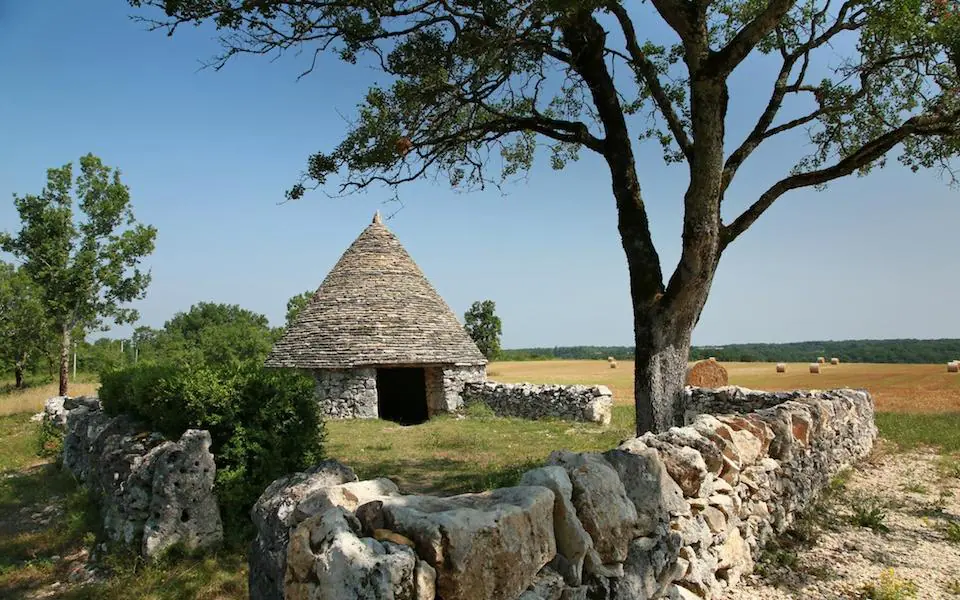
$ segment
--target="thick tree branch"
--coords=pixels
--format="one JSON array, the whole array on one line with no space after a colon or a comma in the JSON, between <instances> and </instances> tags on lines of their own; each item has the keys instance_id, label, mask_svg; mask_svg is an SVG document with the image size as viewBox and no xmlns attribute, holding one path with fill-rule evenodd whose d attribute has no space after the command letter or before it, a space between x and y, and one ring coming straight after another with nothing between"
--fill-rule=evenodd
<instances>
[{"instance_id":1,"label":"thick tree branch","mask_svg":"<svg viewBox=\"0 0 960 600\"><path fill-rule=\"evenodd\" d=\"M760 198L731 223L723 227L721 248L725 248L752 225L777 199L790 190L820 185L851 174L881 158L894 147L911 136L934 136L951 134L955 136L959 128L960 110L946 114L924 114L910 118L899 127L866 143L856 151L829 167L789 176L776 183L763 193Z\"/></svg>"},{"instance_id":2,"label":"thick tree branch","mask_svg":"<svg viewBox=\"0 0 960 600\"><path fill-rule=\"evenodd\" d=\"M694 32L691 20L691 7L690 3L684 0L651 0L652 4L660 15L685 43L694 37Z\"/></svg>"},{"instance_id":3,"label":"thick tree branch","mask_svg":"<svg viewBox=\"0 0 960 600\"><path fill-rule=\"evenodd\" d=\"M787 94L802 91L813 91L813 88L805 88L803 84L809 64L811 52L829 42L837 35L844 31L854 30L862 25L855 20L861 13L850 14L851 9L861 0L847 0L840 8L832 25L818 35L818 25L825 16L830 5L828 1L822 10L812 15L810 25L810 33L807 41L791 51L787 51L781 38L781 50L783 61L769 101L752 130L726 161L724 168L722 190L727 189L741 165L763 141L775 135L803 125L832 110L827 107L820 107L806 116L795 119L771 129L769 129L780 110ZM801 65L798 73L792 84L788 84L788 80L799 60ZM858 93L857 98L863 95Z\"/></svg>"},{"instance_id":4,"label":"thick tree branch","mask_svg":"<svg viewBox=\"0 0 960 600\"><path fill-rule=\"evenodd\" d=\"M625 38L632 65L647 86L661 114L665 120L674 138L681 150L688 160L692 157L693 147L685 128L674 108L661 83L655 66L644 54L638 45L636 33L632 21L623 6L617 3L612 3L609 8L619 22Z\"/></svg>"},{"instance_id":5,"label":"thick tree branch","mask_svg":"<svg viewBox=\"0 0 960 600\"><path fill-rule=\"evenodd\" d=\"M796 4L796 0L770 0L764 10L756 17L744 26L725 47L718 51L713 53L703 66L707 73L719 76L725 76L731 72L745 59L761 40L770 34L777 26L790 9Z\"/></svg>"}]
</instances>

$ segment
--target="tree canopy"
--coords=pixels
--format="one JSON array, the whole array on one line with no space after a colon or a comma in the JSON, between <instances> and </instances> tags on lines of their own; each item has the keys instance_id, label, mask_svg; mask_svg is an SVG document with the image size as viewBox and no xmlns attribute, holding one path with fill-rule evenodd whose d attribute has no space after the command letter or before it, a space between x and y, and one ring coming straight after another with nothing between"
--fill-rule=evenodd
<instances>
[{"instance_id":1,"label":"tree canopy","mask_svg":"<svg viewBox=\"0 0 960 600\"><path fill-rule=\"evenodd\" d=\"M247 363L262 363L276 339L277 332L269 326L267 317L236 305L201 302L192 306L186 311L177 313L165 323L162 329L139 328L135 331L134 342L140 353L139 360L164 364L187 365L192 364L205 365L212 368L236 368Z\"/></svg>"},{"instance_id":2,"label":"tree canopy","mask_svg":"<svg viewBox=\"0 0 960 600\"><path fill-rule=\"evenodd\" d=\"M494 360L500 354L500 337L502 333L502 321L495 313L495 303L491 300L475 301L464 315L466 330L484 356L489 360Z\"/></svg>"},{"instance_id":3,"label":"tree canopy","mask_svg":"<svg viewBox=\"0 0 960 600\"><path fill-rule=\"evenodd\" d=\"M315 292L309 290L292 297L287 301L286 308L287 308L285 324L288 328L299 314L302 309L309 303Z\"/></svg>"},{"instance_id":4,"label":"tree canopy","mask_svg":"<svg viewBox=\"0 0 960 600\"><path fill-rule=\"evenodd\" d=\"M342 193L381 185L391 189L425 177L440 178L459 190L501 183L530 169L543 146L555 170L591 151L606 163L629 275L634 317L637 431L668 428L679 421L673 407L683 386L692 332L704 308L722 252L784 195L884 165L892 153L909 169L938 168L952 180L951 162L958 153L960 37L959 0L653 0L628 4L617 0L364 0L346 3L329 0L128 0L133 7L154 7L140 18L171 35L182 25L211 22L219 29L222 52L209 63L219 69L235 56L306 52L305 75L313 71L320 55L331 52L347 63L361 63L386 77L368 88L342 141L309 157L302 176L287 193L297 199L314 187L337 185ZM666 163L686 163L689 178L683 197L682 247L677 265L666 278L651 232L641 182L659 175L661 165L637 164L636 145L658 143ZM753 155L785 135L798 153L759 195L727 203L736 174ZM764 100L742 135L730 135L730 77L752 57L766 72L750 90Z\"/></svg>"},{"instance_id":5,"label":"tree canopy","mask_svg":"<svg viewBox=\"0 0 960 600\"><path fill-rule=\"evenodd\" d=\"M0 346L0 360L5 367L9 366L14 368L17 388L22 385L24 372L30 364L31 360L39 357L49 346L53 333L51 325L43 309L39 290L22 268L0 261L0 338L3 342Z\"/></svg>"}]
</instances>

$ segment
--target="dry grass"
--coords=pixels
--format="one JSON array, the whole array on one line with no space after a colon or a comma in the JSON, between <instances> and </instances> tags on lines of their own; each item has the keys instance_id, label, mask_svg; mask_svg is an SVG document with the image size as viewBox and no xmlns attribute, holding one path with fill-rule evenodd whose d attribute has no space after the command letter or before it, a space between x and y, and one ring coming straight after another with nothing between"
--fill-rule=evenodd
<instances>
[{"instance_id":1,"label":"dry grass","mask_svg":"<svg viewBox=\"0 0 960 600\"><path fill-rule=\"evenodd\" d=\"M25 413L36 413L42 410L46 400L57 395L58 387L56 383L43 384L45 385L31 386L19 391L7 383L0 392L0 416L4 416ZM70 384L69 392L71 396L92 395L96 393L99 384L93 383L79 382Z\"/></svg>"},{"instance_id":2,"label":"dry grass","mask_svg":"<svg viewBox=\"0 0 960 600\"><path fill-rule=\"evenodd\" d=\"M859 364L821 365L821 373L817 375L808 373L807 363L788 363L786 373L776 374L775 363L722 363L729 373L729 384L764 390L825 389L849 387L868 389L875 399L878 411L904 413L937 413L960 412L960 377L946 372L942 365L890 364ZM610 369L605 361L558 361L500 362L492 363L488 368L491 379L507 382L564 383L594 383L610 386L618 403L632 404L633 376L633 362L623 360L617 370Z\"/></svg>"}]
</instances>

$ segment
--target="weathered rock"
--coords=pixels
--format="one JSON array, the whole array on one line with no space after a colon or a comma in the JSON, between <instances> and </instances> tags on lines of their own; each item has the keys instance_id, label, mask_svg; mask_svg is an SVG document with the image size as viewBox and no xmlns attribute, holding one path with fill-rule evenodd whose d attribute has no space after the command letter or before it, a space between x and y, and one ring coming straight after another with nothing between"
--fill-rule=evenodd
<instances>
[{"instance_id":1,"label":"weathered rock","mask_svg":"<svg viewBox=\"0 0 960 600\"><path fill-rule=\"evenodd\" d=\"M293 513L293 522L298 522L316 514L319 514L335 506L340 506L352 512L360 505L386 496L398 494L399 490L395 483L385 477L372 480L350 482L318 489L306 494L296 506Z\"/></svg>"},{"instance_id":2,"label":"weathered rock","mask_svg":"<svg viewBox=\"0 0 960 600\"><path fill-rule=\"evenodd\" d=\"M211 439L209 432L201 430L187 430L174 447L170 447L155 460L152 495L149 509L150 515L144 524L141 553L145 556L152 556L175 544L180 544L189 549L212 547L222 542L223 531L217 502L213 492L216 470L213 456L210 451Z\"/></svg>"},{"instance_id":3,"label":"weathered rock","mask_svg":"<svg viewBox=\"0 0 960 600\"><path fill-rule=\"evenodd\" d=\"M334 507L301 523L290 536L296 543L291 545L284 585L288 597L297 595L320 600L419 600L416 589L416 576L417 559L412 549L387 542L382 543L372 539L358 537L360 525L350 513L341 507ZM312 553L312 564L304 569ZM309 543L309 548L303 548L304 539Z\"/></svg>"},{"instance_id":4,"label":"weathered rock","mask_svg":"<svg viewBox=\"0 0 960 600\"><path fill-rule=\"evenodd\" d=\"M47 400L44 405L43 418L55 426L61 429L66 429L66 424L67 411L64 404L67 398L62 396L57 396Z\"/></svg>"},{"instance_id":5,"label":"weathered rock","mask_svg":"<svg viewBox=\"0 0 960 600\"><path fill-rule=\"evenodd\" d=\"M564 582L564 578L559 574L547 568L540 572L532 585L519 596L518 600L561 600L565 587Z\"/></svg>"},{"instance_id":6,"label":"weathered rock","mask_svg":"<svg viewBox=\"0 0 960 600\"><path fill-rule=\"evenodd\" d=\"M319 463L306 472L298 473L283 477L270 484L257 501L251 511L251 516L257 532L249 554L249 587L251 600L283 600L283 578L286 568L287 548L290 529L297 524L297 508L303 499L323 489L357 481L357 477L351 469L335 461L330 460Z\"/></svg>"},{"instance_id":7,"label":"weathered rock","mask_svg":"<svg viewBox=\"0 0 960 600\"><path fill-rule=\"evenodd\" d=\"M698 493L701 485L707 474L707 466L701 454L691 447L663 443L656 447L662 461L669 475L678 485L686 497L695 497Z\"/></svg>"},{"instance_id":8,"label":"weathered rock","mask_svg":"<svg viewBox=\"0 0 960 600\"><path fill-rule=\"evenodd\" d=\"M564 559L558 571L569 585L578 586L582 583L583 562L587 552L593 547L593 541L577 517L576 510L571 502L573 486L565 470L558 466L549 466L527 471L521 478L520 485L534 485L546 487L554 492L555 498L553 517L554 529L558 558Z\"/></svg>"},{"instance_id":9,"label":"weathered rock","mask_svg":"<svg viewBox=\"0 0 960 600\"><path fill-rule=\"evenodd\" d=\"M752 567L753 562L750 553L749 548L737 528L733 528L729 532L725 541L720 547L718 553L718 568L717 577L727 580L729 587L737 584L742 574L749 571Z\"/></svg>"},{"instance_id":10,"label":"weathered rock","mask_svg":"<svg viewBox=\"0 0 960 600\"><path fill-rule=\"evenodd\" d=\"M575 453L559 451L551 454L548 460L549 464L561 466L566 470L573 486L572 501L583 527L590 535L603 563L621 562L626 558L628 544L637 533L638 517L636 507L628 496L617 470L600 455L592 453Z\"/></svg>"},{"instance_id":11,"label":"weathered rock","mask_svg":"<svg viewBox=\"0 0 960 600\"><path fill-rule=\"evenodd\" d=\"M416 600L434 600L436 592L436 570L426 562L422 560L418 560L414 570L415 596Z\"/></svg>"},{"instance_id":12,"label":"weathered rock","mask_svg":"<svg viewBox=\"0 0 960 600\"><path fill-rule=\"evenodd\" d=\"M617 584L615 590L615 598L625 600L639 598L656 598L673 580L682 576L686 572L687 562L679 557L679 551L682 543L679 535L671 533L660 536L637 538L631 542L627 560L624 565L624 576Z\"/></svg>"},{"instance_id":13,"label":"weathered rock","mask_svg":"<svg viewBox=\"0 0 960 600\"><path fill-rule=\"evenodd\" d=\"M683 493L678 485L668 474L657 451L634 441L623 444L617 449L606 452L603 456L615 469L623 483L626 493L636 508L637 516L637 534L648 535L654 531L660 523L673 516L690 514L690 509L683 497Z\"/></svg>"},{"instance_id":14,"label":"weathered rock","mask_svg":"<svg viewBox=\"0 0 960 600\"><path fill-rule=\"evenodd\" d=\"M500 489L480 494L468 494L445 498L422 496L405 496L387 497L360 507L357 511L365 529L384 528L397 532L414 541L418 555L435 569L437 574L437 595L447 600L513 600L533 582L538 572L552 559L556 552L553 518L555 501L554 492L536 485Z\"/></svg>"}]
</instances>

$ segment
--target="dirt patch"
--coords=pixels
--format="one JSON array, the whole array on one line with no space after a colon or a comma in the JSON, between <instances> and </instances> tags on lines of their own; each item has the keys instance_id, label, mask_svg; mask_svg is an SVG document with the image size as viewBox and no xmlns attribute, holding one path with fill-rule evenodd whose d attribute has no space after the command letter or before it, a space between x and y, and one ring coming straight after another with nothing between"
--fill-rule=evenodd
<instances>
[{"instance_id":1,"label":"dirt patch","mask_svg":"<svg viewBox=\"0 0 960 600\"><path fill-rule=\"evenodd\" d=\"M905 454L889 454L857 468L843 490L828 505L832 527L820 533L812 547L768 554L755 573L725 597L731 600L769 600L870 598L865 591L867 586L906 589L905 595L884 597L928 599L955 599L960 597L960 480L944 467L944 458L932 451L915 451Z\"/></svg>"}]
</instances>

